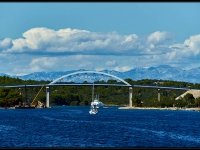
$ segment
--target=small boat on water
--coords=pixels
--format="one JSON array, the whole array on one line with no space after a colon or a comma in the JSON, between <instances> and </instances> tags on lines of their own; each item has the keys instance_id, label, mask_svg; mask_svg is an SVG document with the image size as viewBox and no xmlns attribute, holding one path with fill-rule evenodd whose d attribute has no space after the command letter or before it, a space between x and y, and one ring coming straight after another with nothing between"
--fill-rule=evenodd
<instances>
[{"instance_id":1,"label":"small boat on water","mask_svg":"<svg viewBox=\"0 0 200 150\"><path fill-rule=\"evenodd\" d=\"M92 96L91 108L89 112L91 114L97 114L98 113L98 109L102 106L104 106L104 104L100 101L99 100L99 94L97 98L97 94L95 99L93 98L94 96L94 85L93 83Z\"/></svg>"},{"instance_id":2,"label":"small boat on water","mask_svg":"<svg viewBox=\"0 0 200 150\"><path fill-rule=\"evenodd\" d=\"M98 99L96 95L96 99L95 97L94 101L91 102L91 106L96 106L94 107L99 108L105 105L100 101L99 100L99 96Z\"/></svg>"},{"instance_id":3,"label":"small boat on water","mask_svg":"<svg viewBox=\"0 0 200 150\"><path fill-rule=\"evenodd\" d=\"M91 105L91 108L89 112L91 114L97 114L98 113L98 109L93 105Z\"/></svg>"}]
</instances>

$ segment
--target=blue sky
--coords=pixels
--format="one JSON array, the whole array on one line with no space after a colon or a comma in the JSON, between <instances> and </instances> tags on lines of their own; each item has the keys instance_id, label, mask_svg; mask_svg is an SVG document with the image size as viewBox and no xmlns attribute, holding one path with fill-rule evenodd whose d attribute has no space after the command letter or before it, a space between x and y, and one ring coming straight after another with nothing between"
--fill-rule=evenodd
<instances>
[{"instance_id":1,"label":"blue sky","mask_svg":"<svg viewBox=\"0 0 200 150\"><path fill-rule=\"evenodd\" d=\"M0 3L0 62L4 67L0 67L0 73L17 74L24 74L39 71L62 71L76 69L83 69L96 70L111 69L119 71L125 71L137 67L146 67L164 64L187 69L196 67L200 67L199 61L200 55L200 20L200 3L138 3L134 2L130 3L99 3L95 2L91 3L68 3L21 3Z\"/></svg>"}]
</instances>

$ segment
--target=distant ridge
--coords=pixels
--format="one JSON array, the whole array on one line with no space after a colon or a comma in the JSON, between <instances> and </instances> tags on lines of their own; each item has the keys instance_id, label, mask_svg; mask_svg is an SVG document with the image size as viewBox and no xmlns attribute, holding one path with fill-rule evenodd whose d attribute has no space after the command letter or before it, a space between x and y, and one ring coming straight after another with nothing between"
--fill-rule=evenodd
<instances>
[{"instance_id":1,"label":"distant ridge","mask_svg":"<svg viewBox=\"0 0 200 150\"><path fill-rule=\"evenodd\" d=\"M123 78L123 79L130 78L134 80L149 79L169 80L177 81L181 81L195 83L200 83L200 67L187 70L185 70L167 65L159 65L161 66L145 67L141 67L135 68L125 72L121 72L112 70L104 70L101 72L105 72ZM78 71L84 71L84 69L80 69L82 70L61 71L55 72L39 72L31 73L26 75L18 76L10 76L11 77L17 77L21 79L27 80L31 79L32 80L45 80L52 81L55 79L67 74ZM0 72L0 76L8 76L10 75L8 75L1 73Z\"/></svg>"},{"instance_id":2,"label":"distant ridge","mask_svg":"<svg viewBox=\"0 0 200 150\"><path fill-rule=\"evenodd\" d=\"M0 73L0 76L11 76L4 73Z\"/></svg>"}]
</instances>

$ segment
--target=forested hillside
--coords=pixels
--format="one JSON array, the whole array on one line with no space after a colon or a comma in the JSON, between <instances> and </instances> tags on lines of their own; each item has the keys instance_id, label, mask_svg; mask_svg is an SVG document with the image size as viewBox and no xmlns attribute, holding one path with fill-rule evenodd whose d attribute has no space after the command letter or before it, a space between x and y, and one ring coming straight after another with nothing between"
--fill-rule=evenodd
<instances>
[{"instance_id":1,"label":"forested hillside","mask_svg":"<svg viewBox=\"0 0 200 150\"><path fill-rule=\"evenodd\" d=\"M180 107L195 107L199 106L200 98L194 99L193 95L187 94L183 99L174 101L176 100L174 99L186 91L178 90L160 89L160 96L161 94L160 103L158 100L158 90L153 88L139 88L133 87L133 105L143 107L171 107L175 106ZM92 97L92 86L55 86L50 88L51 93L50 96L50 105L89 105L91 101ZM42 87L27 87L25 95L25 88L0 88L0 107L10 107L26 101L26 102L31 103L41 89L41 92L38 94L37 99L45 103L46 98L45 93L46 90L45 87L41 88ZM123 106L128 105L129 101L128 87L101 86L95 86L95 92L94 90L95 95L99 93L100 100L106 105L116 105ZM125 79L132 85L152 85L174 87L179 87L200 88L200 84L196 84L184 82L179 82L163 80L147 80L149 79L135 81L131 79ZM0 78L0 85L29 84L48 84L50 81L45 81L23 80L4 76ZM108 80L107 83L114 83L117 81L112 80ZM101 81L102 84L107 82Z\"/></svg>"}]
</instances>

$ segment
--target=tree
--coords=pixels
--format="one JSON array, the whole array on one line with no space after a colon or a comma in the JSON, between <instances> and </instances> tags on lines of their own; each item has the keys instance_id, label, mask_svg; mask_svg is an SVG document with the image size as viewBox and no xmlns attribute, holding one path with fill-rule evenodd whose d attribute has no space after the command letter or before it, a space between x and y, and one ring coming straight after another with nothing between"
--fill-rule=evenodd
<instances>
[{"instance_id":1,"label":"tree","mask_svg":"<svg viewBox=\"0 0 200 150\"><path fill-rule=\"evenodd\" d=\"M187 105L186 101L182 98L181 98L175 101L175 107L180 107L181 108L186 106Z\"/></svg>"},{"instance_id":2,"label":"tree","mask_svg":"<svg viewBox=\"0 0 200 150\"><path fill-rule=\"evenodd\" d=\"M186 103L187 107L194 107L195 105L195 99L191 93L187 93L184 97L183 99L185 100L187 104Z\"/></svg>"},{"instance_id":3,"label":"tree","mask_svg":"<svg viewBox=\"0 0 200 150\"><path fill-rule=\"evenodd\" d=\"M195 99L195 105L196 107L200 107L200 97L199 97Z\"/></svg>"}]
</instances>

